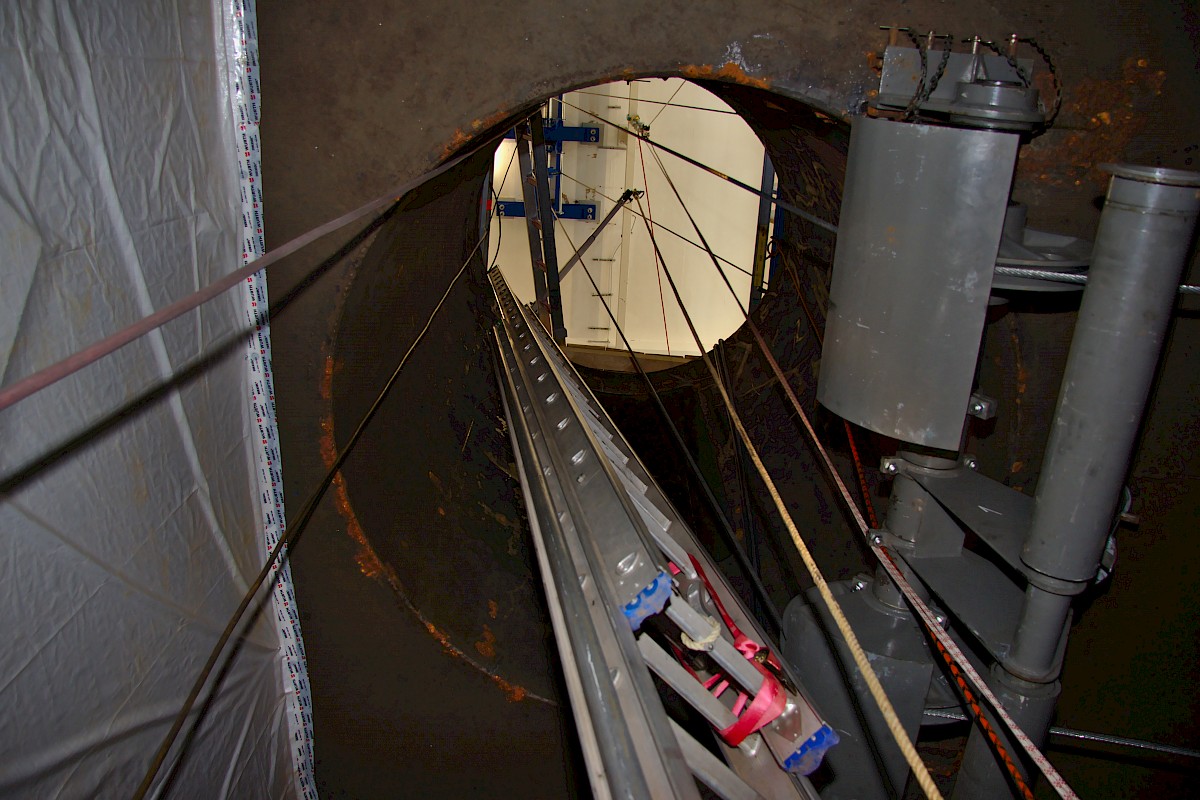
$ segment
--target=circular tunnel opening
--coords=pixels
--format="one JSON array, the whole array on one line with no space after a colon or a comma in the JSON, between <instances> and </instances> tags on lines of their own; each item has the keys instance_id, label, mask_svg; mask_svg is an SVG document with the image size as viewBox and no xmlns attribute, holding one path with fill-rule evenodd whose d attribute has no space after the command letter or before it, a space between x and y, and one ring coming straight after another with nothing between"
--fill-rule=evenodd
<instances>
[{"instance_id":1,"label":"circular tunnel opening","mask_svg":"<svg viewBox=\"0 0 1200 800\"><path fill-rule=\"evenodd\" d=\"M630 129L673 151L680 152L744 184L774 192L774 175L764 163L763 143L740 115L704 87L681 78L630 80L592 86L549 99L544 133L549 143L548 184L561 278L561 297L567 355L577 362L620 371L630 370L625 342L654 370L669 367L709 349L740 326L751 299L752 273L763 283L772 222L771 205L725 179L698 168L627 133ZM505 138L497 149L490 190L496 210L489 228L489 263L499 266L516 297L525 303L535 301L535 267L524 215L533 192L524 181L516 138ZM702 346L697 346L672 291L669 280L673 279L696 327ZM622 206L620 199L627 189L640 193Z\"/></svg>"},{"instance_id":2,"label":"circular tunnel opening","mask_svg":"<svg viewBox=\"0 0 1200 800\"><path fill-rule=\"evenodd\" d=\"M493 302L485 268L512 259L512 284L531 274L529 243L519 221L499 218L497 206L521 191L502 175L512 146L502 142L407 195L359 255L342 292L327 351L326 451L339 450L381 386L463 265L467 264L378 415L342 472L338 498L347 533L357 541L361 571L383 580L453 661L484 676L507 700L564 710L568 707L494 373ZM779 610L810 581L741 451L711 376L687 343L686 326L665 282L660 300L652 246L643 249L642 278L629 277L625 313L636 349L657 359L654 387L702 471L690 472L639 376L632 374L615 330L601 343L568 339L568 350L581 373L744 600L754 604L748 581L721 537L714 514L698 501L700 481L712 487ZM764 151L775 168L778 196L824 220L836 221L849 127L800 100L748 85L675 80L619 83L574 93L657 131L667 129L668 114L706 114L743 127L740 139L756 149L742 156L743 183L760 184ZM845 578L865 569L863 553L792 418L793 413L705 249L669 234L678 250L660 249L669 269L705 276L681 293L691 314L706 301L723 312L705 315L703 340L798 520L822 532L813 545L828 577ZM771 215L759 302L750 312L807 409L818 413L815 391L833 238L798 215ZM646 145L618 166L583 156L562 169L562 203L596 202L593 221L562 222L561 265L611 206L603 195L649 184L647 216L696 242L686 215L672 220L666 209L680 207ZM749 300L759 198L706 173L688 206L745 304ZM618 259L626 242L649 244L646 222L631 213L607 243L589 251L595 259ZM586 280L564 285L565 303L580 302L584 322L605 313ZM658 156L682 193L692 166ZM599 261L608 287L619 294L619 261ZM738 197L739 214L707 190L718 183ZM558 714L562 747L573 748L569 714ZM577 751L564 756L566 780L579 780ZM516 113L480 139L510 128L536 107ZM678 148L691 155L703 149L684 142ZM720 233L737 225L740 237ZM630 110L632 93L643 101Z\"/></svg>"},{"instance_id":3,"label":"circular tunnel opening","mask_svg":"<svg viewBox=\"0 0 1200 800\"><path fill-rule=\"evenodd\" d=\"M503 139L494 152L480 153L408 196L370 244L344 291L329 356L329 424L334 445L340 446L370 399L362 387L383 385L394 365L397 343L410 341L487 227L489 255L456 286L378 419L343 472L350 534L361 538L363 569L385 573L403 602L457 655L516 697L552 697L552 642L524 524L490 353L490 298L483 267L498 262L519 295L532 289L529 247L521 221L501 218L495 206L521 191L516 176L503 177L515 145ZM661 255L676 274L697 276L681 293L744 416L758 431L793 427L790 410L743 323L744 318L695 235L647 145L634 157L602 163L602 147L638 147L608 131L599 143L562 167L562 204L597 201L596 218L610 209L609 192L650 186L646 220L613 221L612 241L594 244L587 267L617 293L621 249L640 258L640 277L630 277L625 315L634 348L651 355L656 388L742 537L780 609L808 579L747 471L711 378L689 348L667 353L666 340L686 342L686 325L664 281L662 302L646 224L650 215L688 240L659 233ZM743 181L752 185L761 177L764 148L775 169L780 197L824 219L836 219L849 129L801 101L751 86L677 79L607 83L565 95L630 117L658 132L674 113L685 130L693 114L719 118L715 132L735 130ZM815 387L833 238L796 215L773 215L761 302L751 312L809 410L816 410ZM693 526L719 562L729 560L710 514L688 502L701 478L685 469L613 329L603 343L587 342L586 326L567 345L585 377L677 506L694 511ZM749 296L750 267L759 198L665 154L660 161L679 189L696 187L687 204L745 303ZM800 516L831 531L820 539L831 575L846 577L863 568L861 554L798 431L794 437L765 436L764 457L779 473ZM584 307L578 318L602 323L603 306L585 279L564 284L564 304ZM561 243L577 246L598 221L560 221ZM489 170L494 176L490 225L482 208ZM728 563L736 589L750 594L735 564ZM691 304L705 300L721 314L697 314ZM564 103L566 125L588 119ZM714 203L710 189L729 190ZM688 184L688 171L705 179ZM711 145L716 154L732 142Z\"/></svg>"}]
</instances>

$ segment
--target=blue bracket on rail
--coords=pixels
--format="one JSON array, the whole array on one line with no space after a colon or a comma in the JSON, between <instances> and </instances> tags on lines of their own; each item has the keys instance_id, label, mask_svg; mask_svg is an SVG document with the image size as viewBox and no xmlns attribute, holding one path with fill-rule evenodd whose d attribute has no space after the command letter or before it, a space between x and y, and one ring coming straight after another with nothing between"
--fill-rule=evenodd
<instances>
[{"instance_id":1,"label":"blue bracket on rail","mask_svg":"<svg viewBox=\"0 0 1200 800\"><path fill-rule=\"evenodd\" d=\"M566 125L554 117L548 117L543 120L546 141L555 143L570 142L599 143L600 139L599 126L574 126ZM505 138L511 139L515 137L514 131L511 130L505 134Z\"/></svg>"},{"instance_id":2,"label":"blue bracket on rail","mask_svg":"<svg viewBox=\"0 0 1200 800\"><path fill-rule=\"evenodd\" d=\"M671 597L673 584L669 575L665 572L660 572L656 579L642 590L638 595L623 608L623 612L630 622L632 630L637 631L644 620L662 611Z\"/></svg>"},{"instance_id":3,"label":"blue bracket on rail","mask_svg":"<svg viewBox=\"0 0 1200 800\"><path fill-rule=\"evenodd\" d=\"M556 211L558 218L565 220L596 220L597 205L593 203L563 203L560 210ZM521 200L511 200L501 199L496 205L497 216L502 217L525 218L525 203Z\"/></svg>"}]
</instances>

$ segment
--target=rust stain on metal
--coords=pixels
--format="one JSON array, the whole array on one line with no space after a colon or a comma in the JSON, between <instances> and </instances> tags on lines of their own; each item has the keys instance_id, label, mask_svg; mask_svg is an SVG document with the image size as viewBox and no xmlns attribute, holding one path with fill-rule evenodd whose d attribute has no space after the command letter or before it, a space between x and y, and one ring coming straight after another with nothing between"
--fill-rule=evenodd
<instances>
[{"instance_id":1,"label":"rust stain on metal","mask_svg":"<svg viewBox=\"0 0 1200 800\"><path fill-rule=\"evenodd\" d=\"M481 119L476 119L472 121L472 129L477 132L486 129L490 128L504 121L510 113L504 110L499 110L489 116Z\"/></svg>"},{"instance_id":2,"label":"rust stain on metal","mask_svg":"<svg viewBox=\"0 0 1200 800\"><path fill-rule=\"evenodd\" d=\"M332 482L335 507L345 525L347 535L360 547L354 559L362 574L368 578L384 580L426 630L442 647L447 654L460 659L484 675L502 691L510 702L520 702L528 697L553 705L552 700L531 693L522 686L514 684L482 665L452 643L448 634L429 621L411 601L394 569L382 561L370 543L352 507L342 474L338 471ZM332 356L327 353L319 389L325 408L320 423L322 432L319 442L320 455L328 470L336 460L337 455L332 409L332 380L337 368ZM488 641L487 636L490 632L485 625L484 644L491 647L494 656L494 634Z\"/></svg>"},{"instance_id":3,"label":"rust stain on metal","mask_svg":"<svg viewBox=\"0 0 1200 800\"><path fill-rule=\"evenodd\" d=\"M476 662L452 644L447 634L420 616L418 611L419 617L430 636L440 643L447 654L461 658L481 672L503 691L507 699L511 702L518 702L531 695L526 688L512 683L492 672ZM532 694L532 697L548 704L556 704L552 701Z\"/></svg>"},{"instance_id":4,"label":"rust stain on metal","mask_svg":"<svg viewBox=\"0 0 1200 800\"><path fill-rule=\"evenodd\" d=\"M1145 126L1145 116L1141 107L1148 99L1161 94L1167 73L1153 66L1147 58L1130 58L1123 63L1121 77L1116 79L1083 77L1068 88L1059 117L1059 122L1074 124L1077 128L1058 136L1042 136L1024 150L1018 169L1022 177L1053 186L1085 185L1101 191L1107 183L1108 175L1099 169L1099 164L1121 160L1129 143ZM1037 82L1043 97L1052 97L1053 88L1048 74L1038 75Z\"/></svg>"},{"instance_id":5,"label":"rust stain on metal","mask_svg":"<svg viewBox=\"0 0 1200 800\"><path fill-rule=\"evenodd\" d=\"M480 132L491 128L501 123L508 117L510 112L503 110L499 110L489 116L472 120L470 127L470 131L466 131L461 128L455 130L446 146L441 153L442 160L447 159L469 142Z\"/></svg>"},{"instance_id":6,"label":"rust stain on metal","mask_svg":"<svg viewBox=\"0 0 1200 800\"><path fill-rule=\"evenodd\" d=\"M473 139L473 135L463 131L462 129L457 129L452 135L450 140L441 153L441 160L445 160L449 158L461 148Z\"/></svg>"},{"instance_id":7,"label":"rust stain on metal","mask_svg":"<svg viewBox=\"0 0 1200 800\"><path fill-rule=\"evenodd\" d=\"M475 650L482 656L489 659L494 659L496 654L495 644L496 640L495 634L491 630L489 626L485 624L483 627L483 634L480 640L474 643Z\"/></svg>"},{"instance_id":8,"label":"rust stain on metal","mask_svg":"<svg viewBox=\"0 0 1200 800\"><path fill-rule=\"evenodd\" d=\"M370 578L386 577L389 571L370 545L351 507L343 476L339 471L334 477L332 484L335 505L346 526L346 532L360 547L354 559L363 575ZM334 436L332 412L329 408L332 395L332 379L336 368L332 355L327 355L320 387L321 398L326 401L327 411L322 417L320 423L322 432L319 444L322 459L327 469L332 467L337 457L337 448Z\"/></svg>"},{"instance_id":9,"label":"rust stain on metal","mask_svg":"<svg viewBox=\"0 0 1200 800\"><path fill-rule=\"evenodd\" d=\"M719 79L764 89L769 88L770 84L769 79L752 77L737 63L730 61L717 67L710 65L688 65L681 68L680 72L686 77L693 79Z\"/></svg>"},{"instance_id":10,"label":"rust stain on metal","mask_svg":"<svg viewBox=\"0 0 1200 800\"><path fill-rule=\"evenodd\" d=\"M1016 372L1016 382L1014 398L1014 425L1018 438L1024 421L1023 397L1028 387L1029 374L1023 359L1019 327L1015 319L1009 316L1010 336ZM1023 469L1024 463L1020 460L1014 460L1010 474L1015 475Z\"/></svg>"}]
</instances>

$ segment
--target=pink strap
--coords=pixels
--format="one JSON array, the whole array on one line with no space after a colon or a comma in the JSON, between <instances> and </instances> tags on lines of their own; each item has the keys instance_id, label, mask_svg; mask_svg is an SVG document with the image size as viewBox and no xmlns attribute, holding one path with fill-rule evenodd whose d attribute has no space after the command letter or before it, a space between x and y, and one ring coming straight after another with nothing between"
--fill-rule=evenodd
<instances>
[{"instance_id":1,"label":"pink strap","mask_svg":"<svg viewBox=\"0 0 1200 800\"><path fill-rule=\"evenodd\" d=\"M766 649L742 632L728 613L720 597L714 590L698 560L692 554L688 555L699 577L704 584L726 626L734 636L734 646L747 660L751 662L764 679L747 708L746 703L747 695L741 692L732 710L737 717L735 722L719 733L730 746L737 746L748 736L768 724L780 715L786 707L786 694L776 677L767 671L756 659L757 654ZM717 674L704 683L706 689L716 688L714 694L719 697L729 684ZM766 661L777 668L779 663L774 654L768 651ZM679 568L671 562L669 566L673 574L679 574Z\"/></svg>"},{"instance_id":2,"label":"pink strap","mask_svg":"<svg viewBox=\"0 0 1200 800\"><path fill-rule=\"evenodd\" d=\"M786 708L786 696L779 682L756 662L752 662L764 678L762 685L749 706L731 726L718 732L730 746L737 746L750 734L757 731L778 717ZM743 701L739 697L739 704Z\"/></svg>"}]
</instances>

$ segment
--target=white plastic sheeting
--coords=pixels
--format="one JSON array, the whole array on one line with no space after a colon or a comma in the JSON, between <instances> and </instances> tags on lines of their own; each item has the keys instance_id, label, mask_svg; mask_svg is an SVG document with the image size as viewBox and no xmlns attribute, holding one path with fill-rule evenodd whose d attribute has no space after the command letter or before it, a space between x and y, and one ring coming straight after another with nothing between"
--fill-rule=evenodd
<instances>
[{"instance_id":1,"label":"white plastic sheeting","mask_svg":"<svg viewBox=\"0 0 1200 800\"><path fill-rule=\"evenodd\" d=\"M264 310L265 284L256 280L0 414L0 720L0 795L40 797L127 796L137 785L220 631L261 564L283 521L266 326L246 340L247 318ZM0 4L0 382L10 384L230 271L261 250L261 201L248 187L257 176L256 50L252 0L118 0L67 2L22 0ZM159 794L190 797L313 796L306 678L295 607L286 570L200 713L160 774ZM171 378L206 357L212 362L180 381Z\"/></svg>"}]
</instances>

